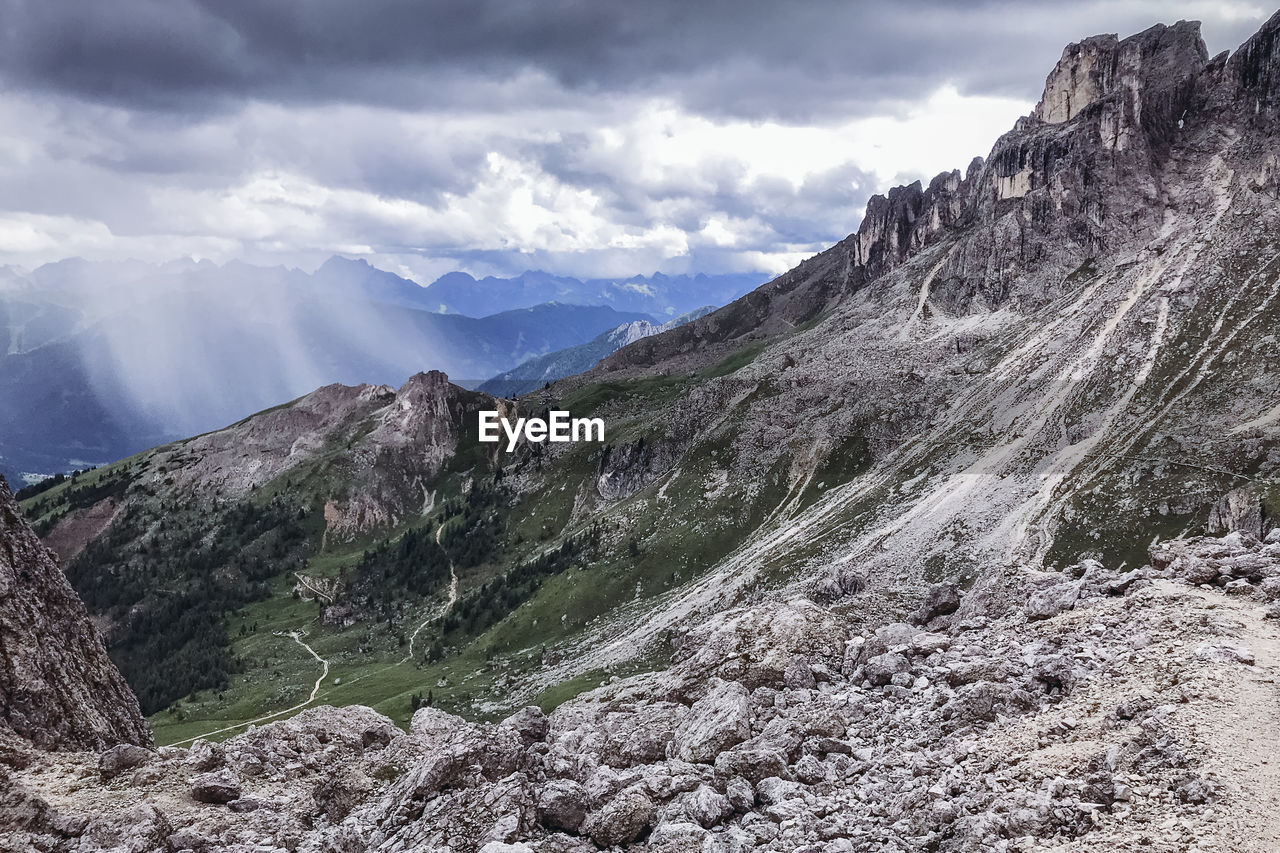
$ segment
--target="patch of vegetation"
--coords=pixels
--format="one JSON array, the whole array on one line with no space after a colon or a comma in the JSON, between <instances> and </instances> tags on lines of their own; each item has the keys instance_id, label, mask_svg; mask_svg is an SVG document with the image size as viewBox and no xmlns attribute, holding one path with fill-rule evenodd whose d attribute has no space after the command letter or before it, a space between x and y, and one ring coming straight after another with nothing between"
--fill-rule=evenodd
<instances>
[{"instance_id":1,"label":"patch of vegetation","mask_svg":"<svg viewBox=\"0 0 1280 853\"><path fill-rule=\"evenodd\" d=\"M841 437L825 458L821 466L814 473L801 498L800 507L804 508L815 502L827 489L849 482L869 469L872 463L870 447L862 429L855 430Z\"/></svg>"},{"instance_id":2,"label":"patch of vegetation","mask_svg":"<svg viewBox=\"0 0 1280 853\"><path fill-rule=\"evenodd\" d=\"M560 402L559 406L575 417L584 417L592 415L608 404L639 398L654 404L658 404L672 400L684 389L688 387L688 381L682 378L667 376L653 376L639 379L602 382L584 386L569 392Z\"/></svg>"},{"instance_id":3,"label":"patch of vegetation","mask_svg":"<svg viewBox=\"0 0 1280 853\"><path fill-rule=\"evenodd\" d=\"M436 526L408 530L399 539L379 545L365 552L356 567L353 587L378 595L383 610L389 610L400 592L408 591L424 597L434 594L450 580L450 560L444 550L436 541Z\"/></svg>"},{"instance_id":4,"label":"patch of vegetation","mask_svg":"<svg viewBox=\"0 0 1280 853\"><path fill-rule=\"evenodd\" d=\"M69 475L59 472L38 482L26 486L20 489L15 493L15 497L19 502L31 499L49 490L66 482L74 482L83 475L95 470L97 466L75 470Z\"/></svg>"},{"instance_id":5,"label":"patch of vegetation","mask_svg":"<svg viewBox=\"0 0 1280 853\"><path fill-rule=\"evenodd\" d=\"M123 496L140 474L127 464L119 464L108 467L78 471L70 477L56 475L31 488L38 490L33 493L22 490L16 496L22 503L24 513L40 536L45 536L57 521L70 512L90 507L107 498Z\"/></svg>"},{"instance_id":6,"label":"patch of vegetation","mask_svg":"<svg viewBox=\"0 0 1280 853\"><path fill-rule=\"evenodd\" d=\"M501 550L503 527L500 504L508 495L506 490L497 485L481 483L476 485L460 500L452 502L437 514L436 522L443 527L439 543L458 569L464 569L478 566L496 558Z\"/></svg>"},{"instance_id":7,"label":"patch of vegetation","mask_svg":"<svg viewBox=\"0 0 1280 853\"><path fill-rule=\"evenodd\" d=\"M756 342L745 346L728 356L718 363L702 372L703 378L713 378L726 376L736 372L755 360L772 341L765 340Z\"/></svg>"},{"instance_id":8,"label":"patch of vegetation","mask_svg":"<svg viewBox=\"0 0 1280 853\"><path fill-rule=\"evenodd\" d=\"M239 665L230 652L225 615L246 603L270 595L270 579L303 567L308 544L300 523L303 512L283 499L261 507L245 502L211 510L191 502L179 506L136 503L102 536L90 543L67 567L67 577L91 610L109 615L117 625L108 637L111 656L137 694L144 713L152 713L197 690L224 688Z\"/></svg>"},{"instance_id":9,"label":"patch of vegetation","mask_svg":"<svg viewBox=\"0 0 1280 853\"><path fill-rule=\"evenodd\" d=\"M441 628L442 640L454 643L478 636L498 622L534 595L548 577L563 573L588 552L598 551L598 530L594 529L583 537L567 539L559 545L489 581L459 602L444 619Z\"/></svg>"}]
</instances>

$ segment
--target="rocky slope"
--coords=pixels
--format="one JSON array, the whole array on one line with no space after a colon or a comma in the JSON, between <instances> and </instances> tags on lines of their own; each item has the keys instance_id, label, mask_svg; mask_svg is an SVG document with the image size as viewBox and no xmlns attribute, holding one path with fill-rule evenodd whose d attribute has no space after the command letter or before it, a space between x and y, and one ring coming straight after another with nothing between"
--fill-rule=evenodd
<instances>
[{"instance_id":1,"label":"rocky slope","mask_svg":"<svg viewBox=\"0 0 1280 853\"><path fill-rule=\"evenodd\" d=\"M696 613L708 612L770 584L828 583L855 568L891 603L931 577L975 578L997 566L1019 563L1065 565L1087 552L1117 565L1140 561L1150 539L1204 528L1217 500L1244 485L1263 514L1274 511L1278 388L1268 364L1276 357L1278 217L1273 77L1277 18L1233 55L1207 59L1194 23L1158 26L1130 38L1099 37L1071 47L1048 79L1042 104L968 168L874 198L858 233L742 300L677 330L626 347L565 387L624 381L656 371L679 376L755 348L760 354L720 382L698 385L660 417L670 461L647 474L651 483L678 476L701 435L729 436L728 482L755 482L775 464L786 465L787 494L779 510L741 548L657 607L636 608L618 621L618 647L602 632L580 647L598 663Z\"/></svg>"},{"instance_id":2,"label":"rocky slope","mask_svg":"<svg viewBox=\"0 0 1280 853\"><path fill-rule=\"evenodd\" d=\"M0 479L0 730L7 730L44 749L100 749L121 743L151 745L151 736L134 697L110 659L82 603L71 588L51 552L38 539L23 518L6 484Z\"/></svg>"},{"instance_id":3,"label":"rocky slope","mask_svg":"<svg viewBox=\"0 0 1280 853\"><path fill-rule=\"evenodd\" d=\"M30 757L0 808L0 826L10 850L437 851L444 853L562 853L603 849L816 851L893 850L1272 850L1280 840L1275 808L1280 772L1272 767L1280 729L1274 682L1280 674L1280 631L1264 617L1279 614L1280 530L1264 545L1246 534L1168 543L1155 551L1153 567L1118 573L1088 560L1059 573L1030 572L995 578L967 594L948 584L930 589L906 623L850 618L802 599L728 611L676 639L676 663L669 670L613 682L546 715L531 707L495 725L476 725L429 707L418 711L407 734L367 708L318 708L216 744Z\"/></svg>"}]
</instances>

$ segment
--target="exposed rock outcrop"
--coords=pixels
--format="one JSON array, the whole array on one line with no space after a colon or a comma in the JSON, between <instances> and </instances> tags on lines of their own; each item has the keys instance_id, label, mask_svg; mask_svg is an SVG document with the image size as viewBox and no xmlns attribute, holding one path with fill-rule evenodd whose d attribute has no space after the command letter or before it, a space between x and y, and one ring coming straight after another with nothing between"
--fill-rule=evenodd
<instances>
[{"instance_id":1,"label":"exposed rock outcrop","mask_svg":"<svg viewBox=\"0 0 1280 853\"><path fill-rule=\"evenodd\" d=\"M639 366L716 358L726 344L779 333L820 313L842 297L865 288L931 246L956 241L954 249L932 274L932 299L956 314L1006 304L1041 304L1060 295L1043 291L1036 279L1064 274L1113 247L1158 233L1166 197L1160 172L1172 146L1204 123L1265 124L1280 99L1280 20L1273 18L1229 59L1209 58L1196 21L1156 26L1122 40L1113 34L1095 36L1067 46L1047 80L1037 108L997 141L987 158L975 158L965 171L942 172L925 186L920 181L871 197L857 232L741 299L685 326L625 347L600 363L599 373Z\"/></svg>"},{"instance_id":2,"label":"exposed rock outcrop","mask_svg":"<svg viewBox=\"0 0 1280 853\"><path fill-rule=\"evenodd\" d=\"M150 744L151 737L135 697L108 656L85 608L68 583L52 552L41 543L24 519L7 485L0 479L0 722L38 747L49 749L101 749L121 743Z\"/></svg>"}]
</instances>

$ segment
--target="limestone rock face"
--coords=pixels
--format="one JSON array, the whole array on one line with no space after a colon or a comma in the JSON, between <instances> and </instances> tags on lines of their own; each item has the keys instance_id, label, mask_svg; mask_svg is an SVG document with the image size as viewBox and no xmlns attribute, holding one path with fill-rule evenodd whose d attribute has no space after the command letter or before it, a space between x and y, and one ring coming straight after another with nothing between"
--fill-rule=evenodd
<instances>
[{"instance_id":1,"label":"limestone rock face","mask_svg":"<svg viewBox=\"0 0 1280 853\"><path fill-rule=\"evenodd\" d=\"M7 485L0 481L0 721L41 749L103 749L121 743L149 745L152 739L135 697L110 659L83 605L67 581L53 555L26 523Z\"/></svg>"},{"instance_id":2,"label":"limestone rock face","mask_svg":"<svg viewBox=\"0 0 1280 853\"><path fill-rule=\"evenodd\" d=\"M1047 79L1043 96L1033 113L1034 117L1048 124L1067 122L1112 93L1123 92L1132 99L1127 106L1135 114L1140 114L1142 103L1139 96L1176 84L1199 71L1208 58L1196 24L1182 21L1172 26L1158 25L1121 42L1115 35L1095 36L1067 46L1061 58Z\"/></svg>"},{"instance_id":3,"label":"limestone rock face","mask_svg":"<svg viewBox=\"0 0 1280 853\"><path fill-rule=\"evenodd\" d=\"M1212 507L1207 529L1210 534L1224 534L1234 532L1246 533L1256 539L1263 538L1263 516L1260 496L1250 488L1243 488L1227 493Z\"/></svg>"}]
</instances>

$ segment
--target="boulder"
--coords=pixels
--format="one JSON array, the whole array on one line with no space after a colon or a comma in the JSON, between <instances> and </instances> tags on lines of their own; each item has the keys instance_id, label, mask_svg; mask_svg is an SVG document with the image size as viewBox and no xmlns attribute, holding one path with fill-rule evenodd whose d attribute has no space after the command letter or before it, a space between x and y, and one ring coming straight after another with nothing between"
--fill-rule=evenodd
<instances>
[{"instance_id":1,"label":"boulder","mask_svg":"<svg viewBox=\"0 0 1280 853\"><path fill-rule=\"evenodd\" d=\"M1248 647L1226 643L1214 644L1205 642L1196 648L1196 655L1202 659L1211 661L1252 665L1256 662L1254 654Z\"/></svg>"},{"instance_id":2,"label":"boulder","mask_svg":"<svg viewBox=\"0 0 1280 853\"><path fill-rule=\"evenodd\" d=\"M693 705L688 717L675 733L673 744L675 756L682 760L697 763L712 763L721 752L746 740L751 734L751 712L749 695L743 684L715 679L707 693Z\"/></svg>"},{"instance_id":3,"label":"boulder","mask_svg":"<svg viewBox=\"0 0 1280 853\"><path fill-rule=\"evenodd\" d=\"M657 810L652 800L639 786L633 786L623 791L586 819L583 828L592 841L602 847L626 844L636 839L655 819Z\"/></svg>"},{"instance_id":4,"label":"boulder","mask_svg":"<svg viewBox=\"0 0 1280 853\"><path fill-rule=\"evenodd\" d=\"M741 776L730 779L726 786L726 797L736 812L743 813L750 811L755 804L755 790L751 783Z\"/></svg>"},{"instance_id":5,"label":"boulder","mask_svg":"<svg viewBox=\"0 0 1280 853\"><path fill-rule=\"evenodd\" d=\"M960 607L961 599L959 587L953 583L942 583L930 587L918 608L909 616L909 621L917 625L925 625L937 617L953 613Z\"/></svg>"},{"instance_id":6,"label":"boulder","mask_svg":"<svg viewBox=\"0 0 1280 853\"><path fill-rule=\"evenodd\" d=\"M99 773L104 780L110 780L127 771L145 764L156 755L153 751L133 744L121 743L101 753L98 763Z\"/></svg>"},{"instance_id":7,"label":"boulder","mask_svg":"<svg viewBox=\"0 0 1280 853\"><path fill-rule=\"evenodd\" d=\"M546 714L538 706L528 706L518 711L502 721L501 725L514 729L526 743L540 742L546 739L549 728L549 721Z\"/></svg>"},{"instance_id":8,"label":"boulder","mask_svg":"<svg viewBox=\"0 0 1280 853\"><path fill-rule=\"evenodd\" d=\"M951 639L948 635L937 633L923 632L914 636L911 641L911 648L915 653L926 656L933 653L947 650L951 643Z\"/></svg>"},{"instance_id":9,"label":"boulder","mask_svg":"<svg viewBox=\"0 0 1280 853\"><path fill-rule=\"evenodd\" d=\"M420 708L414 712L410 725L410 734L416 738L430 740L443 740L467 727L466 721L462 718L429 706Z\"/></svg>"},{"instance_id":10,"label":"boulder","mask_svg":"<svg viewBox=\"0 0 1280 853\"><path fill-rule=\"evenodd\" d=\"M538 798L538 810L542 823L548 827L577 833L587 815L588 797L586 789L580 784L571 780L551 780L541 791Z\"/></svg>"},{"instance_id":11,"label":"boulder","mask_svg":"<svg viewBox=\"0 0 1280 853\"><path fill-rule=\"evenodd\" d=\"M1079 597L1082 585L1081 580L1054 584L1032 593L1025 606L1024 611L1029 620L1048 619L1073 608Z\"/></svg>"},{"instance_id":12,"label":"boulder","mask_svg":"<svg viewBox=\"0 0 1280 853\"><path fill-rule=\"evenodd\" d=\"M688 813L701 827L709 829L717 825L734 813L734 807L726 796L719 793L709 786L704 784L699 786L690 796L688 804Z\"/></svg>"},{"instance_id":13,"label":"boulder","mask_svg":"<svg viewBox=\"0 0 1280 853\"><path fill-rule=\"evenodd\" d=\"M693 823L685 821L664 823L655 828L649 838L645 849L662 851L662 853L683 853L701 850L708 833L705 829Z\"/></svg>"},{"instance_id":14,"label":"boulder","mask_svg":"<svg viewBox=\"0 0 1280 853\"><path fill-rule=\"evenodd\" d=\"M214 804L225 804L237 799L241 796L241 788L239 782L228 771L218 771L200 775L193 779L190 788L191 797L199 802Z\"/></svg>"},{"instance_id":15,"label":"boulder","mask_svg":"<svg viewBox=\"0 0 1280 853\"><path fill-rule=\"evenodd\" d=\"M866 679L874 685L881 685L888 684L896 673L904 673L910 671L910 665L905 656L896 652L888 652L874 657L867 661L863 668Z\"/></svg>"},{"instance_id":16,"label":"boulder","mask_svg":"<svg viewBox=\"0 0 1280 853\"><path fill-rule=\"evenodd\" d=\"M739 776L754 785L764 778L787 775L787 760L778 750L769 748L749 748L739 747L718 755L715 760L715 771L723 776Z\"/></svg>"},{"instance_id":17,"label":"boulder","mask_svg":"<svg viewBox=\"0 0 1280 853\"><path fill-rule=\"evenodd\" d=\"M885 651L896 651L901 650L909 646L913 637L920 631L919 627L905 622L897 622L880 627L875 632L875 638L882 643Z\"/></svg>"}]
</instances>

